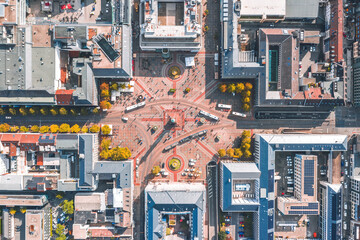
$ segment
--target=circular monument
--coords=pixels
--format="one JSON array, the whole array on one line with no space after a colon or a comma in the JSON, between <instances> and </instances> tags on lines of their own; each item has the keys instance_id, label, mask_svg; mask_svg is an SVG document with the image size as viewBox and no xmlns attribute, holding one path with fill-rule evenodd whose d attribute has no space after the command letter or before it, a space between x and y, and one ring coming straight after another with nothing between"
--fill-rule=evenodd
<instances>
[{"instance_id":1,"label":"circular monument","mask_svg":"<svg viewBox=\"0 0 360 240\"><path fill-rule=\"evenodd\" d=\"M176 172L177 171L181 168L181 160L177 158L172 158L172 160L171 158L169 162L168 160L168 166L170 170L171 168L171 170Z\"/></svg>"}]
</instances>

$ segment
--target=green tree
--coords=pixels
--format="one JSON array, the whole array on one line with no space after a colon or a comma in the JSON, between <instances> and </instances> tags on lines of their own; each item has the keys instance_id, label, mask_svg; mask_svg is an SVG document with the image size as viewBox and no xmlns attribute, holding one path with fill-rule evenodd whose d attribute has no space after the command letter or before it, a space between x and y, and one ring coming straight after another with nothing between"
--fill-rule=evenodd
<instances>
[{"instance_id":1,"label":"green tree","mask_svg":"<svg viewBox=\"0 0 360 240\"><path fill-rule=\"evenodd\" d=\"M102 150L108 150L111 144L111 140L109 139L104 139L101 141L101 145L100 146Z\"/></svg>"},{"instance_id":2,"label":"green tree","mask_svg":"<svg viewBox=\"0 0 360 240\"><path fill-rule=\"evenodd\" d=\"M107 125L103 125L105 126L102 126L101 130L102 134L107 135L109 135L111 132L111 128Z\"/></svg>"},{"instance_id":3,"label":"green tree","mask_svg":"<svg viewBox=\"0 0 360 240\"><path fill-rule=\"evenodd\" d=\"M235 84L231 83L233 84L229 84L227 87L227 92L230 93L234 93L236 91L236 87Z\"/></svg>"},{"instance_id":4,"label":"green tree","mask_svg":"<svg viewBox=\"0 0 360 240\"><path fill-rule=\"evenodd\" d=\"M64 234L60 235L55 239L58 240L66 240L66 235Z\"/></svg>"},{"instance_id":5,"label":"green tree","mask_svg":"<svg viewBox=\"0 0 360 240\"><path fill-rule=\"evenodd\" d=\"M16 115L17 114L17 110L14 108L9 108L9 113L12 115Z\"/></svg>"},{"instance_id":6,"label":"green tree","mask_svg":"<svg viewBox=\"0 0 360 240\"><path fill-rule=\"evenodd\" d=\"M247 158L248 158L252 155L250 151L249 150L245 150L243 154L244 157Z\"/></svg>"},{"instance_id":7,"label":"green tree","mask_svg":"<svg viewBox=\"0 0 360 240\"><path fill-rule=\"evenodd\" d=\"M49 126L41 126L40 129L40 133L48 133L50 130Z\"/></svg>"},{"instance_id":8,"label":"green tree","mask_svg":"<svg viewBox=\"0 0 360 240\"><path fill-rule=\"evenodd\" d=\"M55 124L54 124L50 126L50 132L53 133L57 133L59 130L59 126Z\"/></svg>"},{"instance_id":9,"label":"green tree","mask_svg":"<svg viewBox=\"0 0 360 240\"><path fill-rule=\"evenodd\" d=\"M222 231L219 231L218 235L218 239L221 240L226 240L227 234L226 235L225 231L221 230Z\"/></svg>"},{"instance_id":10,"label":"green tree","mask_svg":"<svg viewBox=\"0 0 360 240\"><path fill-rule=\"evenodd\" d=\"M68 200L64 200L61 205L63 211L67 214L72 215L74 212L74 204L73 200L69 201Z\"/></svg>"},{"instance_id":11,"label":"green tree","mask_svg":"<svg viewBox=\"0 0 360 240\"><path fill-rule=\"evenodd\" d=\"M16 211L16 209L12 208L11 208L9 212L11 215L15 215Z\"/></svg>"},{"instance_id":12,"label":"green tree","mask_svg":"<svg viewBox=\"0 0 360 240\"><path fill-rule=\"evenodd\" d=\"M10 129L10 125L6 124L8 123L2 123L4 124L0 124L0 132L8 132Z\"/></svg>"},{"instance_id":13,"label":"green tree","mask_svg":"<svg viewBox=\"0 0 360 240\"><path fill-rule=\"evenodd\" d=\"M17 126L12 126L14 127L10 127L10 131L13 132L17 132L19 129L19 127Z\"/></svg>"},{"instance_id":14,"label":"green tree","mask_svg":"<svg viewBox=\"0 0 360 240\"><path fill-rule=\"evenodd\" d=\"M220 157L224 157L226 154L226 153L225 149L220 149L218 150L218 154Z\"/></svg>"},{"instance_id":15,"label":"green tree","mask_svg":"<svg viewBox=\"0 0 360 240\"><path fill-rule=\"evenodd\" d=\"M73 125L70 129L70 132L73 133L79 133L81 130L78 124Z\"/></svg>"},{"instance_id":16,"label":"green tree","mask_svg":"<svg viewBox=\"0 0 360 240\"><path fill-rule=\"evenodd\" d=\"M115 147L111 152L111 156L112 160L116 160L116 161L120 160L124 160L130 158L131 156L131 152L127 147L123 148L119 147Z\"/></svg>"},{"instance_id":17,"label":"green tree","mask_svg":"<svg viewBox=\"0 0 360 240\"><path fill-rule=\"evenodd\" d=\"M248 104L243 104L242 109L246 112L248 112L250 109L250 105Z\"/></svg>"},{"instance_id":18,"label":"green tree","mask_svg":"<svg viewBox=\"0 0 360 240\"><path fill-rule=\"evenodd\" d=\"M240 158L242 157L243 153L240 148L236 148L235 150L234 148L234 153L235 157Z\"/></svg>"},{"instance_id":19,"label":"green tree","mask_svg":"<svg viewBox=\"0 0 360 240\"><path fill-rule=\"evenodd\" d=\"M63 107L59 109L60 116L61 115L67 115L68 113L68 111Z\"/></svg>"},{"instance_id":20,"label":"green tree","mask_svg":"<svg viewBox=\"0 0 360 240\"><path fill-rule=\"evenodd\" d=\"M243 83L237 83L236 86L236 93L241 93L245 88Z\"/></svg>"},{"instance_id":21,"label":"green tree","mask_svg":"<svg viewBox=\"0 0 360 240\"><path fill-rule=\"evenodd\" d=\"M31 107L30 109L29 107L29 112L31 115L35 115L38 114L39 110L37 107Z\"/></svg>"},{"instance_id":22,"label":"green tree","mask_svg":"<svg viewBox=\"0 0 360 240\"><path fill-rule=\"evenodd\" d=\"M117 83L113 83L110 87L111 90L117 91L118 89L118 84Z\"/></svg>"},{"instance_id":23,"label":"green tree","mask_svg":"<svg viewBox=\"0 0 360 240\"><path fill-rule=\"evenodd\" d=\"M77 109L72 108L70 109L70 113L72 116L76 116L78 114L76 110Z\"/></svg>"},{"instance_id":24,"label":"green tree","mask_svg":"<svg viewBox=\"0 0 360 240\"><path fill-rule=\"evenodd\" d=\"M28 128L25 126L21 126L20 128L20 132L26 133L24 132L29 132L29 128Z\"/></svg>"},{"instance_id":25,"label":"green tree","mask_svg":"<svg viewBox=\"0 0 360 240\"><path fill-rule=\"evenodd\" d=\"M43 115L48 115L49 111L47 107L43 107L40 109L40 113Z\"/></svg>"},{"instance_id":26,"label":"green tree","mask_svg":"<svg viewBox=\"0 0 360 240\"><path fill-rule=\"evenodd\" d=\"M93 114L99 114L100 112L98 108L94 108L92 111Z\"/></svg>"},{"instance_id":27,"label":"green tree","mask_svg":"<svg viewBox=\"0 0 360 240\"><path fill-rule=\"evenodd\" d=\"M106 160L110 158L112 154L111 151L106 149L105 151L105 149L100 152L100 156L101 158Z\"/></svg>"},{"instance_id":28,"label":"green tree","mask_svg":"<svg viewBox=\"0 0 360 240\"><path fill-rule=\"evenodd\" d=\"M160 173L161 169L159 165L158 167L157 165L153 167L151 171L151 173L154 175L158 175L156 174Z\"/></svg>"},{"instance_id":29,"label":"green tree","mask_svg":"<svg viewBox=\"0 0 360 240\"><path fill-rule=\"evenodd\" d=\"M65 123L64 123L60 125L59 130L60 133L66 133L70 132L70 125Z\"/></svg>"},{"instance_id":30,"label":"green tree","mask_svg":"<svg viewBox=\"0 0 360 240\"><path fill-rule=\"evenodd\" d=\"M27 109L23 106L19 108L19 112L22 116L26 116L27 114Z\"/></svg>"},{"instance_id":31,"label":"green tree","mask_svg":"<svg viewBox=\"0 0 360 240\"><path fill-rule=\"evenodd\" d=\"M31 128L31 132L38 133L40 130L39 126L35 125L34 124Z\"/></svg>"},{"instance_id":32,"label":"green tree","mask_svg":"<svg viewBox=\"0 0 360 240\"><path fill-rule=\"evenodd\" d=\"M225 84L220 84L219 86L219 90L223 93L225 93L227 89L227 85Z\"/></svg>"},{"instance_id":33,"label":"green tree","mask_svg":"<svg viewBox=\"0 0 360 240\"><path fill-rule=\"evenodd\" d=\"M88 127L84 126L81 128L81 132L84 133L88 133L89 129L88 131Z\"/></svg>"},{"instance_id":34,"label":"green tree","mask_svg":"<svg viewBox=\"0 0 360 240\"><path fill-rule=\"evenodd\" d=\"M50 112L53 116L56 116L58 114L58 110L56 108L52 108L51 107Z\"/></svg>"},{"instance_id":35,"label":"green tree","mask_svg":"<svg viewBox=\"0 0 360 240\"><path fill-rule=\"evenodd\" d=\"M57 224L57 226L55 232L58 236L59 234L59 236L64 234L64 229L65 229L64 225L60 224Z\"/></svg>"},{"instance_id":36,"label":"green tree","mask_svg":"<svg viewBox=\"0 0 360 240\"><path fill-rule=\"evenodd\" d=\"M91 126L90 128L90 132L93 133L98 133L100 131L100 127L99 126L95 124L96 125Z\"/></svg>"},{"instance_id":37,"label":"green tree","mask_svg":"<svg viewBox=\"0 0 360 240\"><path fill-rule=\"evenodd\" d=\"M80 111L81 115L88 115L88 108L84 107L83 108L82 107Z\"/></svg>"},{"instance_id":38,"label":"green tree","mask_svg":"<svg viewBox=\"0 0 360 240\"><path fill-rule=\"evenodd\" d=\"M5 115L6 113L6 109L2 108L0 108L0 115Z\"/></svg>"},{"instance_id":39,"label":"green tree","mask_svg":"<svg viewBox=\"0 0 360 240\"><path fill-rule=\"evenodd\" d=\"M125 89L126 87L127 86L123 83L121 83L120 86L121 89Z\"/></svg>"},{"instance_id":40,"label":"green tree","mask_svg":"<svg viewBox=\"0 0 360 240\"><path fill-rule=\"evenodd\" d=\"M226 151L226 152L229 157L234 157L234 149L230 148Z\"/></svg>"}]
</instances>

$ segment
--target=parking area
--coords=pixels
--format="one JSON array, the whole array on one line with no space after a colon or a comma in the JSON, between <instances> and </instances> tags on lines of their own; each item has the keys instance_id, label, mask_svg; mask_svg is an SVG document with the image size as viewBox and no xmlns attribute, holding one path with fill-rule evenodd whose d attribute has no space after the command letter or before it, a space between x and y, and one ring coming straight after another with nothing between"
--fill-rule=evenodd
<instances>
[{"instance_id":1,"label":"parking area","mask_svg":"<svg viewBox=\"0 0 360 240\"><path fill-rule=\"evenodd\" d=\"M225 225L223 228L226 233L228 237L228 239L240 239L238 240L245 239L251 239L253 236L253 227L252 229L253 221L253 213L243 212L244 213L240 212L241 213L227 213L225 216Z\"/></svg>"}]
</instances>

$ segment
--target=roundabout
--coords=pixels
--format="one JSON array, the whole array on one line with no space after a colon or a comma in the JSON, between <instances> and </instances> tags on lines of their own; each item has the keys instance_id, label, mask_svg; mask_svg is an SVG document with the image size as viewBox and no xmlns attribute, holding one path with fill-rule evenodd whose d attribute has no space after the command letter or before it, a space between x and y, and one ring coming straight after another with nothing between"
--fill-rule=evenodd
<instances>
[{"instance_id":1,"label":"roundabout","mask_svg":"<svg viewBox=\"0 0 360 240\"><path fill-rule=\"evenodd\" d=\"M181 65L175 64L174 63L169 65L168 65L165 70L165 74L167 78L168 79L172 81L178 81L182 79L184 73L184 69Z\"/></svg>"},{"instance_id":2,"label":"roundabout","mask_svg":"<svg viewBox=\"0 0 360 240\"><path fill-rule=\"evenodd\" d=\"M166 167L169 172L173 173L177 173L183 170L184 166L184 162L182 158L183 157L181 157L177 155L171 155L166 161Z\"/></svg>"}]
</instances>

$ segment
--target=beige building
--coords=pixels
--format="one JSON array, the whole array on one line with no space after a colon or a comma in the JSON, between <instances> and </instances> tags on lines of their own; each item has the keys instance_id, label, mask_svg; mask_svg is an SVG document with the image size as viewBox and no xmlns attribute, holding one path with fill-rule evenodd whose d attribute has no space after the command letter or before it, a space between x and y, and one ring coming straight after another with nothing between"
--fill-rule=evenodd
<instances>
[{"instance_id":1,"label":"beige building","mask_svg":"<svg viewBox=\"0 0 360 240\"><path fill-rule=\"evenodd\" d=\"M27 210L25 216L25 239L28 240L46 240L50 239L50 217L49 212L47 215L44 210Z\"/></svg>"}]
</instances>

